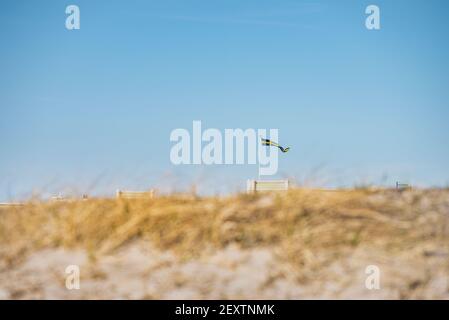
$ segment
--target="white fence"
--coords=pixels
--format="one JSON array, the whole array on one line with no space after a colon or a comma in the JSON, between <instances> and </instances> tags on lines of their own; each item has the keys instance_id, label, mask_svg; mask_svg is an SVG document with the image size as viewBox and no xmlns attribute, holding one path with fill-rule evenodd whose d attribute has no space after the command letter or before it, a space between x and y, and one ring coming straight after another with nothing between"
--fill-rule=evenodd
<instances>
[{"instance_id":1,"label":"white fence","mask_svg":"<svg viewBox=\"0 0 449 320\"><path fill-rule=\"evenodd\" d=\"M19 207L24 206L24 204L20 203L0 203L0 208L4 208Z\"/></svg>"},{"instance_id":2,"label":"white fence","mask_svg":"<svg viewBox=\"0 0 449 320\"><path fill-rule=\"evenodd\" d=\"M289 181L287 180L248 180L247 183L247 192L250 193L261 191L285 191L289 189Z\"/></svg>"}]
</instances>

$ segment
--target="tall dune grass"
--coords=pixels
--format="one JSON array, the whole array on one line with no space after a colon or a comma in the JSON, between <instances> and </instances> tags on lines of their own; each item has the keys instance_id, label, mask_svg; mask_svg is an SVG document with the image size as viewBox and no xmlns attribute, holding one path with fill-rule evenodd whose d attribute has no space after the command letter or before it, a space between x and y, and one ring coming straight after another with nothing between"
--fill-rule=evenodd
<instances>
[{"instance_id":1,"label":"tall dune grass","mask_svg":"<svg viewBox=\"0 0 449 320\"><path fill-rule=\"evenodd\" d=\"M233 244L246 248L261 246L276 246L279 250L281 259L286 259L301 267L307 266L312 267L348 249L363 245L401 252L412 252L418 248L429 250L449 247L449 190L419 190L400 192L393 190L380 190L366 189L331 191L307 189L298 189L282 193L199 198L174 195L145 200L92 199L75 201L35 202L31 201L20 207L0 208L0 261L3 267L11 266L29 253L42 248L57 247L87 249L93 259L99 255L106 254L136 239L145 239L161 250L170 250L186 260Z\"/></svg>"}]
</instances>

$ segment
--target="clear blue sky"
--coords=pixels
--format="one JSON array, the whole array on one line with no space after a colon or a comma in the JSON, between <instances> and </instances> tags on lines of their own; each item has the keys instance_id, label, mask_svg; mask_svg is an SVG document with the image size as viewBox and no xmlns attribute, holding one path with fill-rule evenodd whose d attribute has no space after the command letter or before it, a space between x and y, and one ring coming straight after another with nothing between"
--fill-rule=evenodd
<instances>
[{"instance_id":1,"label":"clear blue sky","mask_svg":"<svg viewBox=\"0 0 449 320\"><path fill-rule=\"evenodd\" d=\"M107 1L103 0L39 1L8 0L1 3L0 16L0 201L27 197L33 189L51 193L69 187L82 192L112 193L118 188L140 189L154 185L162 188L182 184L199 183L213 191L234 190L245 186L245 179L255 177L258 169L253 166L192 166L174 167L169 159L171 129L192 127L192 120L202 120L203 127L226 128L280 128L280 142L293 147L289 153L281 156L279 177L292 176L301 181L326 186L349 186L363 182L391 185L397 180L424 186L446 186L449 181L449 18L449 2L442 0L420 1L290 0L221 0ZM381 31L370 31L365 28L365 7L370 4L379 5L381 12ZM65 6L77 4L81 12L81 30L68 31L65 27Z\"/></svg>"}]
</instances>

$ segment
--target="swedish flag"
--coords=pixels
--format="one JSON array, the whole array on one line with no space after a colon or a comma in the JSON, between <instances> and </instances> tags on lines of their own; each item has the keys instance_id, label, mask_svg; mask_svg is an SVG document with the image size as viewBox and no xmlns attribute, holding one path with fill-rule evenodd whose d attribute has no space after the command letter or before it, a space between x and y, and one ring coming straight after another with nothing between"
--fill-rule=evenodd
<instances>
[{"instance_id":1,"label":"swedish flag","mask_svg":"<svg viewBox=\"0 0 449 320\"><path fill-rule=\"evenodd\" d=\"M261 138L262 144L264 146L272 146L277 147L284 153L288 152L290 148L291 147L287 147L285 148L279 145L279 144L268 139Z\"/></svg>"}]
</instances>

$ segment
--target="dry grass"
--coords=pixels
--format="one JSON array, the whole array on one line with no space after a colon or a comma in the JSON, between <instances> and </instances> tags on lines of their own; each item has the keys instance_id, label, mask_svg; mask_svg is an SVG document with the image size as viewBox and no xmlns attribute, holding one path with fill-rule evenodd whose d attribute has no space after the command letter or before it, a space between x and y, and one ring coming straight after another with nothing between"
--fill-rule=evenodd
<instances>
[{"instance_id":1,"label":"dry grass","mask_svg":"<svg viewBox=\"0 0 449 320\"><path fill-rule=\"evenodd\" d=\"M400 192L392 190L373 190L369 189L332 191L297 189L286 193L255 195L240 195L224 198L191 198L179 196L170 196L147 200L96 199L70 202L30 202L21 207L0 208L0 261L2 268L9 268L36 249L62 247L67 248L85 248L93 259L104 253L110 252L129 242L139 238L150 240L157 248L174 252L186 260L235 244L242 248L263 247L267 246L279 248L282 259L286 259L303 270L313 270L344 251L364 244L390 252L413 253L417 250L430 253L447 250L449 242L449 190L419 190Z\"/></svg>"}]
</instances>

